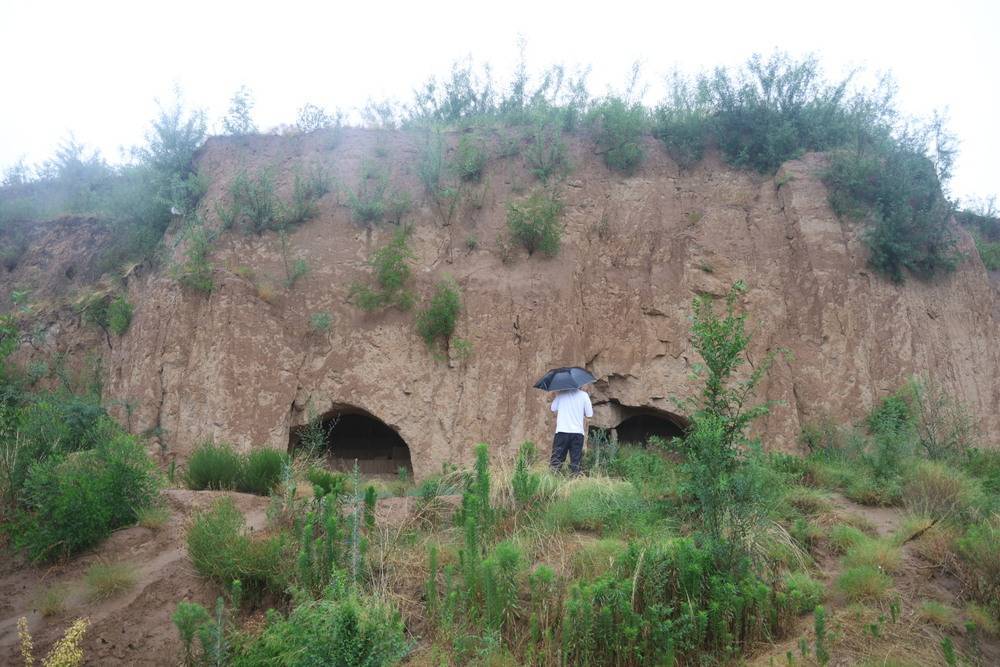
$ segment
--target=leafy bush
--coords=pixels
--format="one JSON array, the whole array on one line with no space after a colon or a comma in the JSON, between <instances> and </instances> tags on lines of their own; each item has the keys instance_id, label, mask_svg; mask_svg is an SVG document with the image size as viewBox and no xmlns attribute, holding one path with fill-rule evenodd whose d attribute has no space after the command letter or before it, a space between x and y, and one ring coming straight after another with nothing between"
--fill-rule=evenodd
<instances>
[{"instance_id":1,"label":"leafy bush","mask_svg":"<svg viewBox=\"0 0 1000 667\"><path fill-rule=\"evenodd\" d=\"M809 574L803 572L787 573L784 578L784 587L788 602L794 613L802 615L815 609L817 605L821 604L825 596L825 587L823 583L812 578Z\"/></svg>"},{"instance_id":2,"label":"leafy bush","mask_svg":"<svg viewBox=\"0 0 1000 667\"><path fill-rule=\"evenodd\" d=\"M566 146L561 137L561 130L557 127L550 123L542 121L535 124L528 133L528 147L525 153L525 160L529 169L534 176L544 183L550 178L565 175L569 170L569 164Z\"/></svg>"},{"instance_id":3,"label":"leafy bush","mask_svg":"<svg viewBox=\"0 0 1000 667\"><path fill-rule=\"evenodd\" d=\"M239 485L241 479L243 465L242 458L230 445L223 443L219 444L209 441L198 446L189 458L184 478L188 488L196 490L212 489L225 490L235 490Z\"/></svg>"},{"instance_id":4,"label":"leafy bush","mask_svg":"<svg viewBox=\"0 0 1000 667\"><path fill-rule=\"evenodd\" d=\"M187 550L195 569L201 574L223 585L228 585L238 579L249 592L259 593L269 590L276 593L283 593L285 577L285 540L281 534L263 538L254 538L245 528L245 520L231 498L227 496L216 500L210 509L196 514L187 534Z\"/></svg>"},{"instance_id":5,"label":"leafy bush","mask_svg":"<svg viewBox=\"0 0 1000 667\"><path fill-rule=\"evenodd\" d=\"M334 129L339 129L343 122L343 114L339 111L331 114L321 107L308 103L299 108L296 124L296 128L301 132L306 133L319 130Z\"/></svg>"},{"instance_id":6,"label":"leafy bush","mask_svg":"<svg viewBox=\"0 0 1000 667\"><path fill-rule=\"evenodd\" d=\"M956 239L948 224L952 209L942 191L938 174L933 163L918 146L902 146L891 143L873 151L843 150L834 154L824 180L830 190L830 203L838 216L854 219L868 219L869 225L863 237L870 251L869 263L877 270L897 282L903 281L905 269L920 277L929 277L952 268L957 264Z\"/></svg>"},{"instance_id":7,"label":"leafy bush","mask_svg":"<svg viewBox=\"0 0 1000 667\"><path fill-rule=\"evenodd\" d=\"M287 458L285 454L272 449L257 449L248 454L241 467L238 489L244 492L267 496L282 480L283 471Z\"/></svg>"},{"instance_id":8,"label":"leafy bush","mask_svg":"<svg viewBox=\"0 0 1000 667\"><path fill-rule=\"evenodd\" d=\"M916 435L920 446L930 459L941 459L960 455L975 445L977 433L974 419L965 405L949 394L941 384L928 377L915 377L908 383L907 388L915 419Z\"/></svg>"},{"instance_id":9,"label":"leafy bush","mask_svg":"<svg viewBox=\"0 0 1000 667\"><path fill-rule=\"evenodd\" d=\"M694 109L663 105L655 109L653 121L653 135L660 140L673 160L683 169L690 169L701 161L704 155L710 120L704 112Z\"/></svg>"},{"instance_id":10,"label":"leafy bush","mask_svg":"<svg viewBox=\"0 0 1000 667\"><path fill-rule=\"evenodd\" d=\"M204 224L192 224L187 229L185 233L186 246L184 251L185 261L174 267L173 274L178 281L183 286L205 294L211 293L214 288L213 267L209 259L213 235L205 229Z\"/></svg>"},{"instance_id":11,"label":"leafy bush","mask_svg":"<svg viewBox=\"0 0 1000 667\"><path fill-rule=\"evenodd\" d=\"M410 649L399 613L373 600L352 595L336 599L325 598L300 604L285 618L276 612L269 612L267 628L248 644L242 652L234 657L233 665L272 665L305 666L318 665L372 667L395 664L407 654Z\"/></svg>"},{"instance_id":12,"label":"leafy bush","mask_svg":"<svg viewBox=\"0 0 1000 667\"><path fill-rule=\"evenodd\" d=\"M541 191L537 191L523 201L509 203L507 209L507 224L512 240L524 247L530 255L537 251L547 256L552 257L558 254L562 231L559 219L564 206L556 198Z\"/></svg>"},{"instance_id":13,"label":"leafy bush","mask_svg":"<svg viewBox=\"0 0 1000 667\"><path fill-rule=\"evenodd\" d=\"M963 578L979 600L986 604L992 605L994 613L1000 615L1000 515L994 514L991 518L980 524L970 527L964 536L958 540L957 547L961 559Z\"/></svg>"},{"instance_id":14,"label":"leafy bush","mask_svg":"<svg viewBox=\"0 0 1000 667\"><path fill-rule=\"evenodd\" d=\"M488 156L485 148L480 142L469 135L464 135L460 140L456 150L452 165L459 179L463 181L479 181L487 162Z\"/></svg>"},{"instance_id":15,"label":"leafy bush","mask_svg":"<svg viewBox=\"0 0 1000 667\"><path fill-rule=\"evenodd\" d=\"M51 560L72 555L101 541L114 529L135 522L138 510L151 504L157 492L158 483L153 464L140 444L132 436L106 428L107 439L92 448L70 454L55 454L31 464L23 484L21 507L13 530L15 546L25 550L32 560Z\"/></svg>"},{"instance_id":16,"label":"leafy bush","mask_svg":"<svg viewBox=\"0 0 1000 667\"><path fill-rule=\"evenodd\" d=\"M356 222L367 225L380 221L385 214L387 205L386 198L388 187L388 176L383 170L365 166L362 175L356 188L348 191L348 205Z\"/></svg>"},{"instance_id":17,"label":"leafy bush","mask_svg":"<svg viewBox=\"0 0 1000 667\"><path fill-rule=\"evenodd\" d=\"M413 304L413 294L405 287L411 276L411 270L407 262L414 257L408 243L410 228L402 227L394 233L390 242L376 251L369 259L368 263L373 269L377 290L355 282L351 287L351 297L354 304L366 311L372 311L391 306L395 306L403 310L408 310Z\"/></svg>"},{"instance_id":18,"label":"leafy bush","mask_svg":"<svg viewBox=\"0 0 1000 667\"><path fill-rule=\"evenodd\" d=\"M345 475L338 473L334 473L320 468L312 467L307 472L307 480L312 484L315 497L323 497L331 494L335 498L347 492L347 479Z\"/></svg>"},{"instance_id":19,"label":"leafy bush","mask_svg":"<svg viewBox=\"0 0 1000 667\"><path fill-rule=\"evenodd\" d=\"M127 301L123 295L120 295L108 304L107 315L108 328L117 335L122 336L128 329L131 322L133 311L132 305Z\"/></svg>"},{"instance_id":20,"label":"leafy bush","mask_svg":"<svg viewBox=\"0 0 1000 667\"><path fill-rule=\"evenodd\" d=\"M324 311L310 314L309 323L310 328L314 333L321 334L326 334L330 329L333 321L332 316L329 312Z\"/></svg>"},{"instance_id":21,"label":"leafy bush","mask_svg":"<svg viewBox=\"0 0 1000 667\"><path fill-rule=\"evenodd\" d=\"M246 86L241 86L232 96L229 109L222 122L224 134L236 136L243 136L257 133L257 128L252 118L252 110L254 106L253 94Z\"/></svg>"},{"instance_id":22,"label":"leafy bush","mask_svg":"<svg viewBox=\"0 0 1000 667\"><path fill-rule=\"evenodd\" d=\"M645 155L642 140L648 128L648 111L639 103L627 101L618 97L609 96L595 104L588 113L588 120L598 152L608 167L626 174L633 174L644 160Z\"/></svg>"},{"instance_id":23,"label":"leafy bush","mask_svg":"<svg viewBox=\"0 0 1000 667\"><path fill-rule=\"evenodd\" d=\"M246 170L239 172L229 187L228 193L230 201L228 208L220 206L217 210L226 229L236 226L243 228L246 233L261 234L265 231L278 229L284 221L284 207L276 194L273 178L268 171L261 171L251 176Z\"/></svg>"},{"instance_id":24,"label":"leafy bush","mask_svg":"<svg viewBox=\"0 0 1000 667\"><path fill-rule=\"evenodd\" d=\"M457 284L449 279L438 283L428 305L417 314L416 323L417 332L429 347L437 341L447 344L454 331L458 316L461 310L461 299Z\"/></svg>"},{"instance_id":25,"label":"leafy bush","mask_svg":"<svg viewBox=\"0 0 1000 667\"><path fill-rule=\"evenodd\" d=\"M317 201L330 191L330 178L323 168L317 165L304 171L296 170L294 175L292 199L290 205L285 213L284 221L290 224L297 224L308 220L316 216L318 212Z\"/></svg>"}]
</instances>

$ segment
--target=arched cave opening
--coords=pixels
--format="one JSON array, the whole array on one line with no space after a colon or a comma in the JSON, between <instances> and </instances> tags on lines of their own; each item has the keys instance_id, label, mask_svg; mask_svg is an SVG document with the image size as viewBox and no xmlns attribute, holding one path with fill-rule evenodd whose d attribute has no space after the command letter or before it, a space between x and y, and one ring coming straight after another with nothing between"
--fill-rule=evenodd
<instances>
[{"instance_id":1,"label":"arched cave opening","mask_svg":"<svg viewBox=\"0 0 1000 667\"><path fill-rule=\"evenodd\" d=\"M655 436L669 440L675 437L684 437L688 425L687 420L680 416L671 413L650 408L636 408L625 406L619 406L618 411L619 419L618 425L609 430L608 437L616 438L618 443L645 446L651 436Z\"/></svg>"},{"instance_id":2,"label":"arched cave opening","mask_svg":"<svg viewBox=\"0 0 1000 667\"><path fill-rule=\"evenodd\" d=\"M404 468L412 475L412 465L409 447L396 431L378 418L363 410L353 408L333 409L321 417L319 423L321 434L313 437L322 437L324 458L331 469L346 472L352 471L356 459L361 473L371 475L397 475L400 468ZM289 448L291 452L302 444L310 425L295 427L290 434Z\"/></svg>"}]
</instances>

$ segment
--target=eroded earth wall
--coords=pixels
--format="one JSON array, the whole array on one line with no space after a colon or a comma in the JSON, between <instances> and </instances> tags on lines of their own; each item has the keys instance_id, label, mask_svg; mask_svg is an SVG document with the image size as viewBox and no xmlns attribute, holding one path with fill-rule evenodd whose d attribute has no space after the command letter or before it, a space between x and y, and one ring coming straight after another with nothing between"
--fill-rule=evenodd
<instances>
[{"instance_id":1,"label":"eroded earth wall","mask_svg":"<svg viewBox=\"0 0 1000 667\"><path fill-rule=\"evenodd\" d=\"M989 445L1000 442L1000 297L963 231L960 244L970 254L954 273L931 282L891 283L868 269L859 226L836 220L820 181L824 156L813 154L786 164L773 179L728 169L712 155L691 172L681 172L651 139L646 164L631 178L610 173L586 143L570 144L573 171L557 188L565 207L563 249L551 260L516 249L505 262L496 240L505 228L506 204L540 187L517 155L489 162L481 184L463 184L453 212L426 197L416 167L425 139L419 134L351 130L339 135L210 140L199 161L212 184L200 208L209 225L219 225L214 207L239 169L270 169L284 198L289 197L295 170L321 164L339 183L320 203L318 216L289 233L289 257L306 259L311 270L290 289L284 287L284 262L278 235L224 231L213 246L215 290L208 296L180 288L166 264L134 271L127 283L135 314L131 329L122 338L96 341L104 361L106 397L134 431L157 429L165 449L182 457L205 438L230 441L241 447L288 447L290 429L315 413L346 406L365 410L396 429L409 445L417 477L433 473L446 461L468 461L475 442L489 442L494 453L511 455L526 438L547 445L553 425L544 395L530 386L551 365L584 365L600 379L593 389L597 425L615 426L626 408L643 406L681 415L675 400L696 391L689 374L697 360L688 338L691 299L698 294L723 295L736 279L749 287L740 305L748 310L754 336L749 357L756 364L771 350L785 349L764 384L760 397L780 402L757 428L767 448L793 450L802 425L826 417L842 423L856 419L913 373L928 373L970 406ZM413 286L421 301L447 275L460 285L464 309L455 335L472 343L469 357L430 351L414 331L413 314L390 310L368 315L347 302L350 284L369 279L368 254L388 240L396 227L382 224L369 229L352 221L347 192L363 180L363 165L385 171L391 188L412 193ZM308 318L316 312L332 313L329 332L312 332ZM173 231L166 243L179 258L184 241ZM68 345L53 332L39 349Z\"/></svg>"}]
</instances>

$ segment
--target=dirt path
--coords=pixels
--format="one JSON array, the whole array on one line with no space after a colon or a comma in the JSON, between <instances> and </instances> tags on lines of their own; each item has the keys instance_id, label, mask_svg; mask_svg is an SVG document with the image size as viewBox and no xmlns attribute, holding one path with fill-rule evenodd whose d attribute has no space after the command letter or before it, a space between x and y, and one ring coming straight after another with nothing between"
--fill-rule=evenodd
<instances>
[{"instance_id":1,"label":"dirt path","mask_svg":"<svg viewBox=\"0 0 1000 667\"><path fill-rule=\"evenodd\" d=\"M223 493L170 490L163 493L171 518L157 531L136 526L117 531L97 548L64 564L48 567L37 567L10 561L0 566L0 656L0 664L20 664L17 630L18 619L25 616L34 639L36 658L43 654L76 617L87 616L91 624L84 641L86 664L174 665L181 647L170 617L179 600L197 601L210 607L218 593L218 588L196 574L186 553L185 535L187 523L194 512L207 507ZM130 564L135 570L136 585L127 592L106 600L90 600L82 576L90 565L99 561ZM268 499L245 494L231 493L251 529L258 530L265 526ZM52 586L65 590L64 612L43 618L38 603L42 592Z\"/></svg>"}]
</instances>

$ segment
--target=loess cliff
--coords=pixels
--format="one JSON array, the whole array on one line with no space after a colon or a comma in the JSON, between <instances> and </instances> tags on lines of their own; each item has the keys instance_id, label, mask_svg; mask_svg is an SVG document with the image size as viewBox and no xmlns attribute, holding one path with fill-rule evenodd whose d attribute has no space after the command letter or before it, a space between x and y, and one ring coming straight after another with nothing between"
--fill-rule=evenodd
<instances>
[{"instance_id":1,"label":"loess cliff","mask_svg":"<svg viewBox=\"0 0 1000 667\"><path fill-rule=\"evenodd\" d=\"M499 455L511 455L524 439L547 446L552 425L545 394L530 387L552 365L584 365L599 379L592 389L596 426L616 427L634 416L684 425L684 410L677 401L693 393L692 367L698 361L688 340L691 298L699 294L724 295L733 281L744 280L748 288L741 306L750 313L751 363L784 348L763 386L762 397L778 403L757 428L766 448L793 451L802 426L828 417L840 423L858 418L915 372L929 375L962 400L974 414L986 444L1000 442L1000 296L963 231L960 246L968 255L954 272L930 282L893 283L869 270L859 225L837 220L820 179L825 157L813 153L784 165L773 179L730 169L711 155L691 171L681 171L651 138L646 163L630 178L609 172L587 142L570 143L572 173L557 186L565 231L559 256L549 259L517 249L505 258L496 241L506 228L507 205L540 186L517 155L490 160L479 183L463 184L452 212L426 198L417 170L421 134L348 129L336 138L327 133L210 140L199 156L199 168L211 183L198 211L209 226L219 227L215 207L240 169L272 171L281 197L290 196L295 169L321 164L339 184L319 201L318 215L289 232L287 254L307 261L310 271L290 288L285 287L282 245L276 232L250 236L235 230L222 232L213 244L214 289L209 296L180 287L169 269L185 249L179 221L166 237L167 257L155 265L134 267L126 277L128 299L136 307L130 330L119 338L82 323L68 296L88 283L81 268L102 238L94 223L78 219L35 226L23 261L1 277L5 290L28 287L49 304L40 309L38 334L17 353L20 361L63 352L81 368L85 358L99 359L104 395L118 418L134 432L154 432L165 455L183 458L202 440L230 441L242 448L289 448L294 430L313 415L363 414L384 423L405 441L417 478L439 471L443 463L469 461L474 442L487 442ZM345 192L357 187L365 164L383 165L394 188L411 193L413 288L420 304L442 277L455 279L464 304L455 335L471 343L471 353L430 351L414 330L414 313L390 309L369 315L347 302L351 282L369 280L368 255L390 238L396 227L385 222L368 228L353 221ZM323 311L333 316L328 332L312 331L309 317Z\"/></svg>"}]
</instances>

